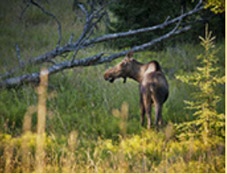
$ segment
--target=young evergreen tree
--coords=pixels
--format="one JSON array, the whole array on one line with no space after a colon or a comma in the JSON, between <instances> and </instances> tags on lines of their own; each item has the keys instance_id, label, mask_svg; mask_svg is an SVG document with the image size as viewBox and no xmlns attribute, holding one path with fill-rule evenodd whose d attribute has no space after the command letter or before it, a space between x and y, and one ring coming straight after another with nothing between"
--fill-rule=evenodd
<instances>
[{"instance_id":1,"label":"young evergreen tree","mask_svg":"<svg viewBox=\"0 0 227 174\"><path fill-rule=\"evenodd\" d=\"M200 138L205 145L223 144L225 137L225 117L223 113L217 113L217 105L223 96L222 96L216 92L219 85L225 83L225 77L219 74L220 69L217 65L218 58L215 56L218 51L215 47L214 43L215 37L212 36L212 32L208 32L208 26L206 26L205 31L205 36L204 38L200 36L201 44L204 48L204 53L200 54L197 58L201 61L201 65L196 68L196 71L188 75L178 76L176 77L183 82L193 86L197 89L192 95L192 101L185 101L187 108L194 111L194 115L195 119L189 122L183 123L177 126L177 130L180 132L179 137L189 138L191 137L195 138Z\"/></svg>"}]
</instances>

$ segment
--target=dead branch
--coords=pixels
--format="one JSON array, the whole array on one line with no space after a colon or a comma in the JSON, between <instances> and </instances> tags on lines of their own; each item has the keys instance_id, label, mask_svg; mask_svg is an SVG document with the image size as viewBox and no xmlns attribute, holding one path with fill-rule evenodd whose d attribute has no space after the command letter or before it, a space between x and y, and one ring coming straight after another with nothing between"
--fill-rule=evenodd
<instances>
[{"instance_id":1,"label":"dead branch","mask_svg":"<svg viewBox=\"0 0 227 174\"><path fill-rule=\"evenodd\" d=\"M186 31L190 29L190 26L186 26L186 27L179 29L174 28L174 29L162 36L147 43L137 46L134 47L130 50L124 51L114 54L110 55L112 56L102 57L105 53L101 53L94 56L82 59L79 59L71 61L67 61L56 64L48 68L49 75L56 73L63 70L68 69L75 67L82 66L93 66L95 65L113 61L115 59L125 55L126 54L130 51L136 52L144 50L155 44L172 36ZM40 72L35 72L37 73L33 73L16 77L10 78L1 82L0 83L0 88L8 88L18 86L20 86L26 83L34 82L37 83L39 82L39 78Z\"/></svg>"},{"instance_id":2,"label":"dead branch","mask_svg":"<svg viewBox=\"0 0 227 174\"><path fill-rule=\"evenodd\" d=\"M91 7L89 12L82 3L77 5L85 15L86 19L83 30L80 36L77 40L78 41L72 42L73 33L70 37L69 42L62 47L58 46L54 49L39 56L30 59L26 62L23 62L20 67L10 70L6 73L0 76L0 88L5 88L18 86L22 85L26 83L35 82L39 82L39 72L32 73L24 75L14 77L10 77L17 71L23 68L32 64L38 64L46 62L54 62L53 59L60 55L71 52L75 52L74 53L71 60L58 63L48 67L48 71L50 75L56 73L65 69L68 69L79 66L90 66L100 64L111 61L124 55L131 50L135 52L142 51L148 48L157 43L176 35L189 30L191 26L180 27L181 21L185 18L194 14L203 9L201 0L194 9L179 16L170 20L166 19L163 23L155 26L133 30L127 32L123 32L103 35L95 38L90 38L94 31L95 26L100 22L106 12L103 6L97 9L96 10L91 2ZM129 50L119 52L106 57L103 57L104 53L100 53L90 57L79 59L74 59L79 51L95 44L115 39L127 37L132 36L138 34L150 32L158 29L162 29L176 23L175 27L171 31L159 37L141 45L136 46Z\"/></svg>"}]
</instances>

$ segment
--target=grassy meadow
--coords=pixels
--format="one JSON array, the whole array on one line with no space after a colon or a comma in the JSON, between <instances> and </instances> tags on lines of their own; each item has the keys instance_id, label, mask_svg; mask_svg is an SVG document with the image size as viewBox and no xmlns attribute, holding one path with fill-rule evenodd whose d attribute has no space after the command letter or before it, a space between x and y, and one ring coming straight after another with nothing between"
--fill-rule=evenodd
<instances>
[{"instance_id":1,"label":"grassy meadow","mask_svg":"<svg viewBox=\"0 0 227 174\"><path fill-rule=\"evenodd\" d=\"M109 63L87 67L78 67L55 74L46 79L46 85L35 86L30 84L18 88L6 89L0 89L0 172L140 172L220 172L225 173L225 137L211 139L211 143L206 143L201 139L195 136L190 138L181 138L178 126L189 121L195 120L194 111L186 108L185 100L195 101L193 93L199 89L177 79L178 75L189 75L202 65L197 56L203 54L204 50L198 37L198 44L182 43L171 45L160 51L147 51L135 53L134 58L144 63L153 60L159 61L167 77L170 88L170 95L163 109L163 117L165 124L158 132L154 128L148 130L140 126L140 116L138 86L137 82L128 79L125 85L122 79L117 80L112 84L104 80L103 75L105 70L119 62L121 58ZM22 7L20 1L0 1L0 75L8 70L18 66L15 44L19 46L22 59L26 60L44 53L55 48L58 38L56 23L34 6L29 7L22 16ZM45 6L61 21L63 38L62 45L67 42L72 32L75 36L74 41L79 36L83 28L83 23L81 15L72 13L72 1L56 1ZM225 61L224 40L215 41L216 58L215 67L219 67L220 71L215 76L224 76L225 70ZM77 59L103 52L110 54L117 51L100 44L79 52ZM225 113L225 89L224 84L217 86L215 94L221 98L215 108L218 113ZM47 65L32 66L18 73L19 76L25 72L39 71ZM56 58L56 62L71 58L72 53ZM105 29L101 24L98 34L103 33ZM43 122L41 126L38 120L40 114ZM42 95L41 88L47 95ZM154 112L152 117L154 121Z\"/></svg>"}]
</instances>

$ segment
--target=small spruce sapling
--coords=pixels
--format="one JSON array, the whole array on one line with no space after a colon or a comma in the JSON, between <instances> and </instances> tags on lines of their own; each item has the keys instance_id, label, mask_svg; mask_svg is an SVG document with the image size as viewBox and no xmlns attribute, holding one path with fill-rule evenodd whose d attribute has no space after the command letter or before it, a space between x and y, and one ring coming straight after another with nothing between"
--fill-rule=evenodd
<instances>
[{"instance_id":1,"label":"small spruce sapling","mask_svg":"<svg viewBox=\"0 0 227 174\"><path fill-rule=\"evenodd\" d=\"M202 63L197 67L195 71L190 74L186 75L177 76L177 80L178 79L183 82L193 86L198 89L192 93L192 101L185 101L187 106L186 108L191 110L195 113L192 115L196 118L191 121L183 123L177 126L178 131L180 132L179 137L184 138L196 137L201 139L205 145L215 143L224 142L225 134L225 117L223 113L218 113L216 107L219 102L223 96L218 95L216 91L218 86L225 83L225 76L220 76L220 67L217 66L218 58L215 56L218 51L215 47L214 43L215 37L212 36L212 32L208 31L208 26L206 26L205 31L205 36L204 38L200 36L201 44L204 48L204 52L196 57Z\"/></svg>"}]
</instances>

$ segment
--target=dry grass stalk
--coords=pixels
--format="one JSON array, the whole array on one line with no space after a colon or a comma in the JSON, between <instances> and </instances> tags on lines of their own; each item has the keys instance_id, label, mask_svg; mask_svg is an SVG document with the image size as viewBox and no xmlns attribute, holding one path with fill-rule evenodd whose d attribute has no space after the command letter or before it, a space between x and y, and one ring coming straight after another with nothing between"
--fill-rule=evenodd
<instances>
[{"instance_id":1,"label":"dry grass stalk","mask_svg":"<svg viewBox=\"0 0 227 174\"><path fill-rule=\"evenodd\" d=\"M48 76L48 70L46 69L42 69L40 75L40 84L37 91L38 91L38 103L37 114L38 118L37 129L37 138L36 142L37 146L36 153L36 162L35 171L38 172L42 172L44 171L45 163L45 153L44 148L45 138L45 134L46 116L46 104L47 94Z\"/></svg>"},{"instance_id":2,"label":"dry grass stalk","mask_svg":"<svg viewBox=\"0 0 227 174\"><path fill-rule=\"evenodd\" d=\"M25 133L32 130L31 129L32 124L31 126L32 115L37 111L37 107L35 106L29 106L26 113L25 114L23 122L23 133Z\"/></svg>"},{"instance_id":3,"label":"dry grass stalk","mask_svg":"<svg viewBox=\"0 0 227 174\"><path fill-rule=\"evenodd\" d=\"M75 172L76 170L76 164L75 160L76 162L75 155L76 147L76 143L78 135L78 132L74 131L73 131L69 134L68 141L68 149L69 151L67 153L67 160L65 164L64 163L65 167L65 172Z\"/></svg>"},{"instance_id":4,"label":"dry grass stalk","mask_svg":"<svg viewBox=\"0 0 227 174\"><path fill-rule=\"evenodd\" d=\"M30 168L32 164L31 157L31 151L28 144L31 137L30 138L31 133L32 119L32 115L37 111L37 107L35 106L29 106L26 113L25 114L23 122L23 143L21 144L22 166L22 171L25 173L30 172Z\"/></svg>"},{"instance_id":5,"label":"dry grass stalk","mask_svg":"<svg viewBox=\"0 0 227 174\"><path fill-rule=\"evenodd\" d=\"M119 125L120 131L122 136L125 137L127 133L127 123L128 117L129 107L128 103L124 102L123 101L121 108L121 110L115 109L112 110L112 113L115 117L120 118L120 122Z\"/></svg>"},{"instance_id":6,"label":"dry grass stalk","mask_svg":"<svg viewBox=\"0 0 227 174\"><path fill-rule=\"evenodd\" d=\"M12 160L13 156L13 148L11 144L7 145L9 146L5 146L4 151L4 155L3 153L5 161L5 165L4 172L7 173L11 172L13 167L13 158Z\"/></svg>"}]
</instances>

